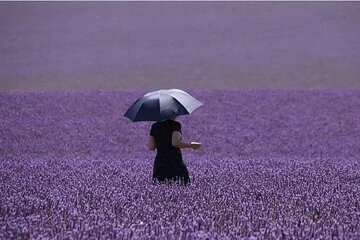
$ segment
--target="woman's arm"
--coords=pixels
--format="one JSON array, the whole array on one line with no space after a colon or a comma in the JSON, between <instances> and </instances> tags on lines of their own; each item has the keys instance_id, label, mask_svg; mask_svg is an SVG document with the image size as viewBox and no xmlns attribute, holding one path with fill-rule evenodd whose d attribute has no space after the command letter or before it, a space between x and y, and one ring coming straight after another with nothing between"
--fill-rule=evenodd
<instances>
[{"instance_id":1,"label":"woman's arm","mask_svg":"<svg viewBox=\"0 0 360 240\"><path fill-rule=\"evenodd\" d=\"M152 136L150 136L148 144L149 151L150 150L154 151L156 149L156 145L155 138Z\"/></svg>"},{"instance_id":2,"label":"woman's arm","mask_svg":"<svg viewBox=\"0 0 360 240\"><path fill-rule=\"evenodd\" d=\"M174 131L172 134L172 145L177 148L190 148L191 146L192 145L181 141L182 136L180 132L178 131Z\"/></svg>"}]
</instances>

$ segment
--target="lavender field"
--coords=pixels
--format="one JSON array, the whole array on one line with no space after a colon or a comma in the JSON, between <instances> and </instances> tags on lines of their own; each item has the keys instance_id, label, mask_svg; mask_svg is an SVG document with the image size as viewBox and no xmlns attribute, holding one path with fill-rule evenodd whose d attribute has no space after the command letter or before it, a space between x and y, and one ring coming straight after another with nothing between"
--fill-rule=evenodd
<instances>
[{"instance_id":1,"label":"lavender field","mask_svg":"<svg viewBox=\"0 0 360 240\"><path fill-rule=\"evenodd\" d=\"M360 4L355 2L59 2L0 2L0 239L151 239L155 240L188 239L360 239L360 27ZM133 122L122 116L135 100L151 90L181 88L205 104L190 115L180 116L177 120L182 124L183 140L203 143L199 150L183 149L182 154L191 179L190 187L152 183L152 171L156 153L147 149L151 122Z\"/></svg>"},{"instance_id":2,"label":"lavender field","mask_svg":"<svg viewBox=\"0 0 360 240\"><path fill-rule=\"evenodd\" d=\"M205 104L191 115L179 116L185 141L200 141L203 147L196 151L187 149L182 151L192 182L189 187L153 184L151 180L152 169L155 153L146 148L151 122L133 123L122 115L135 99L143 95L146 91L59 91L0 92L0 183L0 239L110 239L351 239L360 239L360 119L360 90L343 89L291 90L270 89L256 90L203 90L187 91Z\"/></svg>"}]
</instances>

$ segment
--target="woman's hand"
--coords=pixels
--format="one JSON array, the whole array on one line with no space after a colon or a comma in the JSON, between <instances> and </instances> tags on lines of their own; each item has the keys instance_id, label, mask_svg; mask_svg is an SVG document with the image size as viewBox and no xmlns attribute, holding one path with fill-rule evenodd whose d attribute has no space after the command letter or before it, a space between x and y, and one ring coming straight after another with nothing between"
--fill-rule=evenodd
<instances>
[{"instance_id":1,"label":"woman's hand","mask_svg":"<svg viewBox=\"0 0 360 240\"><path fill-rule=\"evenodd\" d=\"M191 142L190 147L195 150L200 148L201 144L202 143L195 142Z\"/></svg>"}]
</instances>

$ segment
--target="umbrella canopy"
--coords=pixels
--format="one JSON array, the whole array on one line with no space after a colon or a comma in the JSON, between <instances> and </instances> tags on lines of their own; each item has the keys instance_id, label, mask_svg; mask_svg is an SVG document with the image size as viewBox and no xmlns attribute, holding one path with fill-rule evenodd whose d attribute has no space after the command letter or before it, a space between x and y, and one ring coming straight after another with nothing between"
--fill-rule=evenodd
<instances>
[{"instance_id":1,"label":"umbrella canopy","mask_svg":"<svg viewBox=\"0 0 360 240\"><path fill-rule=\"evenodd\" d=\"M170 90L161 89L156 91L150 92L146 94L133 103L124 115L125 117L129 118L132 122L141 121L160 121L176 116L189 114L199 107L204 105L189 94L182 90L178 89L168 89Z\"/></svg>"}]
</instances>

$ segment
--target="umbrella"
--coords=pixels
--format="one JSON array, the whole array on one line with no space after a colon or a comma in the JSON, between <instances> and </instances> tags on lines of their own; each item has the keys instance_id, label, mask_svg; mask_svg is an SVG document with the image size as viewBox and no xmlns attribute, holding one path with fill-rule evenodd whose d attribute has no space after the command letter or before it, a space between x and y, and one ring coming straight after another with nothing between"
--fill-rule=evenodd
<instances>
[{"instance_id":1,"label":"umbrella","mask_svg":"<svg viewBox=\"0 0 360 240\"><path fill-rule=\"evenodd\" d=\"M156 91L150 92L146 94L133 103L124 115L125 117L129 118L132 122L141 121L160 121L176 116L189 114L199 107L204 105L189 94L182 90L178 89L168 89L170 90L161 89Z\"/></svg>"}]
</instances>

